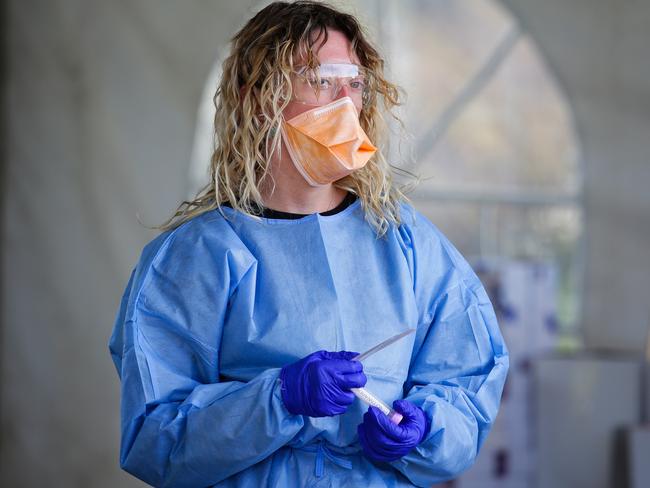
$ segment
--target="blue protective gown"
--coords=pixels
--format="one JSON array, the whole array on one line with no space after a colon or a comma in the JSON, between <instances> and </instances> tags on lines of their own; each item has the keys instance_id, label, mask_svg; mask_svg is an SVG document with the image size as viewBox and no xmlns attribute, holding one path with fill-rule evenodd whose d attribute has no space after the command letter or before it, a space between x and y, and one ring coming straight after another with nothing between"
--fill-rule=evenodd
<instances>
[{"instance_id":1,"label":"blue protective gown","mask_svg":"<svg viewBox=\"0 0 650 488\"><path fill-rule=\"evenodd\" d=\"M226 207L205 213L154 239L146 246L124 292L109 347L122 384L121 467L154 486L195 487L301 487L305 486L376 487L426 486L455 477L472 464L496 416L508 367L508 354L487 295L473 271L452 244L426 218L403 203L401 226L392 226L384 238L377 239L357 200L340 213L328 216L314 214L294 220L256 218ZM315 418L289 414L282 403L278 378L281 367L320 349L362 351L411 326L418 331L364 361L368 389L388 403L404 397L424 409L431 420L431 429L423 442L402 459L391 463L372 463L361 454L356 429L368 407L357 399L342 416Z\"/></svg>"}]
</instances>

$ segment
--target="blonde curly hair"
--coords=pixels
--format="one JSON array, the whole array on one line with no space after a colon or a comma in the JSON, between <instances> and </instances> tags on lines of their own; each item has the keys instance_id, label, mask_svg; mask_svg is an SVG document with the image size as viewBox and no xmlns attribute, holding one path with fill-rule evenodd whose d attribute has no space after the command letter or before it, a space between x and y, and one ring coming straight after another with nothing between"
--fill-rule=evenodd
<instances>
[{"instance_id":1,"label":"blonde curly hair","mask_svg":"<svg viewBox=\"0 0 650 488\"><path fill-rule=\"evenodd\" d=\"M357 195L361 201L366 219L381 237L392 223L400 224L399 200L406 199L404 189L393 183L393 172L415 176L388 163L383 154L387 146L387 127L382 112L387 113L403 126L392 109L400 104L400 88L383 78L384 61L367 39L360 24L354 16L340 11L325 3L313 1L273 2L256 14L233 38L231 52L224 62L222 78L213 99L216 109L214 121L214 150L210 164L211 180L192 201L184 201L172 216L157 229L169 230L198 215L220 207L226 202L235 209L251 215L258 215L263 208L261 184L267 176L273 152L280 149L282 112L292 97L291 77L296 60L305 60L308 67L313 68L318 65L315 49L327 40L328 29L342 32L349 40L367 74L369 88L360 115L360 124L371 140L379 149L364 167L335 182L335 186Z\"/></svg>"}]
</instances>

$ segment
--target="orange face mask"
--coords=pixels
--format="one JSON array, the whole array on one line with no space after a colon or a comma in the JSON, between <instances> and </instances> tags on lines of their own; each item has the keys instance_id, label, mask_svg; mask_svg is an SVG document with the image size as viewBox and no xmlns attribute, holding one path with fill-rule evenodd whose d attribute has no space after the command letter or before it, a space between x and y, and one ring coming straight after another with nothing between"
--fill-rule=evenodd
<instances>
[{"instance_id":1,"label":"orange face mask","mask_svg":"<svg viewBox=\"0 0 650 488\"><path fill-rule=\"evenodd\" d=\"M311 186L323 186L338 180L363 167L377 150L369 140L359 123L357 111L351 98L345 97L307 111L282 123L282 135L290 157L297 169Z\"/></svg>"}]
</instances>

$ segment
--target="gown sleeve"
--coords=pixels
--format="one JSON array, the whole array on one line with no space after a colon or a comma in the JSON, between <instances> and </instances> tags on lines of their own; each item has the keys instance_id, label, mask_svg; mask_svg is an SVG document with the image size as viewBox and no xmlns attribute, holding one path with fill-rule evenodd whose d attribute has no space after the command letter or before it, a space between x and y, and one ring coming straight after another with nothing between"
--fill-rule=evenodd
<instances>
[{"instance_id":1,"label":"gown sleeve","mask_svg":"<svg viewBox=\"0 0 650 488\"><path fill-rule=\"evenodd\" d=\"M422 443L407 455L391 464L417 486L426 486L453 478L472 465L496 417L509 364L509 356L490 301L481 283L466 261L448 240L429 222L421 215L416 229L402 230L405 240L410 241L415 294L420 312L420 322L405 388L405 398L423 409L431 421L431 428Z\"/></svg>"},{"instance_id":2,"label":"gown sleeve","mask_svg":"<svg viewBox=\"0 0 650 488\"><path fill-rule=\"evenodd\" d=\"M282 403L279 386L279 369L268 369L247 382L220 381L219 360L221 335L229 299L241 281L253 278L255 261L240 251L217 246L193 227L182 226L153 246L154 250L146 248L126 288L116 320L109 347L121 381L121 438L120 463L123 469L153 486L191 487L212 485L262 460L287 443L303 427L303 417L289 414Z\"/></svg>"}]
</instances>

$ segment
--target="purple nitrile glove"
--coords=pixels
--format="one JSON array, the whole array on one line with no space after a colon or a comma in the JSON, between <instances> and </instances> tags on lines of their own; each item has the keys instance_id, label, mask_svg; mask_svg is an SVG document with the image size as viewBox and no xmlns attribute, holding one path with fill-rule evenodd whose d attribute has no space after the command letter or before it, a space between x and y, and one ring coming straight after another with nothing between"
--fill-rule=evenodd
<instances>
[{"instance_id":1,"label":"purple nitrile glove","mask_svg":"<svg viewBox=\"0 0 650 488\"><path fill-rule=\"evenodd\" d=\"M366 457L374 461L380 461L387 462L396 460L404 456L420 443L426 436L430 427L430 422L422 409L407 400L396 400L393 404L393 408L404 416L403 420L397 425L391 422L387 416L375 407L370 407L364 415L363 423L358 426L358 435L360 443Z\"/></svg>"},{"instance_id":2,"label":"purple nitrile glove","mask_svg":"<svg viewBox=\"0 0 650 488\"><path fill-rule=\"evenodd\" d=\"M296 362L282 368L280 375L282 384L281 393L283 401L288 411L293 414L315 417L333 416L344 413L355 397L350 389L364 386L367 380L360 362L350 360L359 353L343 351L337 352L317 351Z\"/></svg>"}]
</instances>

